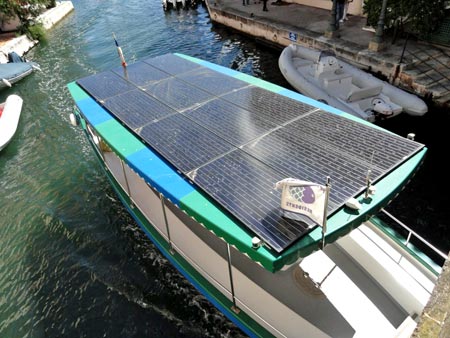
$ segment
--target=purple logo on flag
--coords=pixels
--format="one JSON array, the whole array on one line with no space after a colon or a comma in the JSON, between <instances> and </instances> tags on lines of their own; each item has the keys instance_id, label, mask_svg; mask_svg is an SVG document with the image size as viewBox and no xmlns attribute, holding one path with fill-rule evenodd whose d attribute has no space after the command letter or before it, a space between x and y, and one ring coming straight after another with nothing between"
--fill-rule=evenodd
<instances>
[{"instance_id":1,"label":"purple logo on flag","mask_svg":"<svg viewBox=\"0 0 450 338\"><path fill-rule=\"evenodd\" d=\"M308 186L293 186L289 187L289 192L292 197L293 198L299 202L305 203L307 204L311 204L315 202L315 196L314 192L312 188Z\"/></svg>"}]
</instances>

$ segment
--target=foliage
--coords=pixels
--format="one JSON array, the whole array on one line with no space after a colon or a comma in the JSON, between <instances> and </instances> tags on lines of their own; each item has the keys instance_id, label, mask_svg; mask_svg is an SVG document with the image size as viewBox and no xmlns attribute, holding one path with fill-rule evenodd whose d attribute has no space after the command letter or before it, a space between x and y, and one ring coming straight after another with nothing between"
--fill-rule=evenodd
<instances>
[{"instance_id":1,"label":"foliage","mask_svg":"<svg viewBox=\"0 0 450 338\"><path fill-rule=\"evenodd\" d=\"M0 0L0 13L3 13L3 20L7 20L7 18L12 18L17 17L20 21L19 33L26 34L31 38L41 40L45 39L45 31L42 26L34 22L35 18L47 8L51 7L55 4L55 0Z\"/></svg>"},{"instance_id":2,"label":"foliage","mask_svg":"<svg viewBox=\"0 0 450 338\"><path fill-rule=\"evenodd\" d=\"M42 24L38 23L31 25L27 28L25 32L30 38L34 40L38 40L42 42L45 42L46 40L46 31Z\"/></svg>"},{"instance_id":3,"label":"foliage","mask_svg":"<svg viewBox=\"0 0 450 338\"><path fill-rule=\"evenodd\" d=\"M445 0L387 0L387 5L384 22L386 29L395 29L398 24L402 28L406 26L410 32L422 35L430 33L438 27L445 15ZM377 28L382 5L382 0L365 0L363 9L364 13L368 15L368 24Z\"/></svg>"}]
</instances>

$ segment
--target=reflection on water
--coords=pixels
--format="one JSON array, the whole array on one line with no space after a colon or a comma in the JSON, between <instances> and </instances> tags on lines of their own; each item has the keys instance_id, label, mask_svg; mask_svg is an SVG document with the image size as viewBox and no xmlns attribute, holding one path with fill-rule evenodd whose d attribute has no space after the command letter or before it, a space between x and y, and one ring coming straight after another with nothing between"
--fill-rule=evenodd
<instances>
[{"instance_id":1,"label":"reflection on water","mask_svg":"<svg viewBox=\"0 0 450 338\"><path fill-rule=\"evenodd\" d=\"M23 97L24 105L18 131L13 141L0 155L0 337L240 337L242 333L197 292L160 254L139 229L116 198L80 130L71 126L67 119L74 105L65 85L79 78L120 65L112 34L116 34L128 63L143 57L173 52L183 53L248 73L289 88L278 69L278 51L267 48L222 28L212 27L205 8L164 12L159 1L73 0L75 11L48 32L48 42L35 47L27 56L40 64L42 71L34 73L11 89L0 92L0 101L13 92ZM406 223L435 240L436 245L448 250L447 180L444 175L444 128L449 125L448 112L435 110L421 120L406 116L396 121L385 121L384 126L402 135L415 131L418 140L430 147L429 156L413 182L388 209Z\"/></svg>"}]
</instances>

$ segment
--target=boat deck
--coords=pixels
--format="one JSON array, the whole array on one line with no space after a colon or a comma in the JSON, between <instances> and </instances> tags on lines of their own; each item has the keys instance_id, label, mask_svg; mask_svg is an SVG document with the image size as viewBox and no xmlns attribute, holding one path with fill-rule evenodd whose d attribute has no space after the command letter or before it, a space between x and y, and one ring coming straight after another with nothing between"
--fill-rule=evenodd
<instances>
[{"instance_id":1,"label":"boat deck","mask_svg":"<svg viewBox=\"0 0 450 338\"><path fill-rule=\"evenodd\" d=\"M367 171L371 168L372 180L376 182L422 149L422 145L347 116L341 112L276 86L262 86L249 76L218 66L177 54L170 54L137 62L129 66L95 74L76 82L103 107L147 145L258 236L276 252L280 253L316 226L304 219L290 220L283 218L280 209L280 194L272 188L277 181L289 177L320 183L330 176L333 184L328 211L329 215L343 206L346 200L362 192L365 188Z\"/></svg>"}]
</instances>

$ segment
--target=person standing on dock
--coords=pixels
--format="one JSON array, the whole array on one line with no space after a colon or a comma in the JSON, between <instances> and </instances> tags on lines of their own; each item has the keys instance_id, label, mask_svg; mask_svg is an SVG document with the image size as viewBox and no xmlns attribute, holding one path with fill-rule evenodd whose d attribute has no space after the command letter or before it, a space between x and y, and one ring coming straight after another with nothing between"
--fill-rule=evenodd
<instances>
[{"instance_id":1,"label":"person standing on dock","mask_svg":"<svg viewBox=\"0 0 450 338\"><path fill-rule=\"evenodd\" d=\"M343 17L344 13L345 3L348 1L346 0L334 0L332 1L336 1L336 28L339 28L339 24L343 22Z\"/></svg>"},{"instance_id":2,"label":"person standing on dock","mask_svg":"<svg viewBox=\"0 0 450 338\"><path fill-rule=\"evenodd\" d=\"M269 0L263 0L263 11L268 11L267 5L267 1Z\"/></svg>"},{"instance_id":3,"label":"person standing on dock","mask_svg":"<svg viewBox=\"0 0 450 338\"><path fill-rule=\"evenodd\" d=\"M353 0L345 0L344 11L343 10L343 15L341 19L341 22L347 21L348 19L347 17L349 5L350 2L353 2Z\"/></svg>"}]
</instances>

